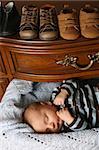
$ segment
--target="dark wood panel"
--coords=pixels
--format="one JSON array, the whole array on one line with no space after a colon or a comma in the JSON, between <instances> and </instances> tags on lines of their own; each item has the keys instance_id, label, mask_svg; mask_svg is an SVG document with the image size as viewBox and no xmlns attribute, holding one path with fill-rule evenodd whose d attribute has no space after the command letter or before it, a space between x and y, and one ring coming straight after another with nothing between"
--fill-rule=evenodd
<instances>
[{"instance_id":1,"label":"dark wood panel","mask_svg":"<svg viewBox=\"0 0 99 150\"><path fill-rule=\"evenodd\" d=\"M0 53L0 71L1 73L5 73L5 71L6 73L5 68L2 57L1 52Z\"/></svg>"},{"instance_id":2,"label":"dark wood panel","mask_svg":"<svg viewBox=\"0 0 99 150\"><path fill-rule=\"evenodd\" d=\"M1 100L3 95L9 82L8 81L7 79L0 79L0 102Z\"/></svg>"},{"instance_id":3,"label":"dark wood panel","mask_svg":"<svg viewBox=\"0 0 99 150\"><path fill-rule=\"evenodd\" d=\"M57 12L58 14L59 12L62 8L64 4L68 4L73 8L75 8L79 11L81 8L82 7L87 3L87 4L91 4L95 7L99 7L99 1L95 0L96 1L92 0L89 0L91 1L87 0L86 1L84 0L81 1L77 0L47 0L49 1L45 0L38 0L40 1L36 0L24 0L26 1L20 0L14 0L18 10L19 10L20 15L21 13L21 9L23 5L35 5L39 8L45 4L51 4L56 6ZM3 0L3 5L4 5L10 0Z\"/></svg>"}]
</instances>

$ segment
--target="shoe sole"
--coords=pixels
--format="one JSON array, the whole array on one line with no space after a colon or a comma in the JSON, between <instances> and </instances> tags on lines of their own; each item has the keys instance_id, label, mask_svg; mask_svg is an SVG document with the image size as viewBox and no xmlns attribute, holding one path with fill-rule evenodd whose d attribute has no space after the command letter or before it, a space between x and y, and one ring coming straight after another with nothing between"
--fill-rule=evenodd
<instances>
[{"instance_id":1,"label":"shoe sole","mask_svg":"<svg viewBox=\"0 0 99 150\"><path fill-rule=\"evenodd\" d=\"M55 40L59 37L49 38L44 38L40 36L39 35L40 40L48 41Z\"/></svg>"},{"instance_id":2,"label":"shoe sole","mask_svg":"<svg viewBox=\"0 0 99 150\"><path fill-rule=\"evenodd\" d=\"M37 38L37 34L34 35L36 36L32 35L26 36L25 34L21 34L19 31L20 38L26 40L32 40Z\"/></svg>"},{"instance_id":3,"label":"shoe sole","mask_svg":"<svg viewBox=\"0 0 99 150\"><path fill-rule=\"evenodd\" d=\"M28 37L20 36L21 39L26 40L32 40L37 38L37 36L33 37L34 36Z\"/></svg>"}]
</instances>

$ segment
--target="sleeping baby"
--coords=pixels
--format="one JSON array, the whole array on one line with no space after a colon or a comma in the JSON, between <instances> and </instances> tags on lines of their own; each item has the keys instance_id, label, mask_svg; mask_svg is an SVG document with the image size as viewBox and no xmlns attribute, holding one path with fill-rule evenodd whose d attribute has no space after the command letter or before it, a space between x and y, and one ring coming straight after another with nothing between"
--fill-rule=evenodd
<instances>
[{"instance_id":1,"label":"sleeping baby","mask_svg":"<svg viewBox=\"0 0 99 150\"><path fill-rule=\"evenodd\" d=\"M53 90L50 102L35 102L29 105L25 110L23 114L23 118L25 122L31 126L34 130L35 132L40 133L57 133L62 132L77 131L85 129L87 129L95 127L99 127L99 84L96 85L98 86L93 86L89 83L84 82L81 80L72 79L70 80L64 80L61 85Z\"/></svg>"}]
</instances>

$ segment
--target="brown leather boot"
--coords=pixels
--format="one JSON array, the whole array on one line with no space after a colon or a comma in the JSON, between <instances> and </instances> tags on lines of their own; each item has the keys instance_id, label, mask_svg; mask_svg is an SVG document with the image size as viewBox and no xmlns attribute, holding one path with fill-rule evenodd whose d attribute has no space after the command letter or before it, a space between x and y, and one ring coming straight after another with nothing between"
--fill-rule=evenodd
<instances>
[{"instance_id":1,"label":"brown leather boot","mask_svg":"<svg viewBox=\"0 0 99 150\"><path fill-rule=\"evenodd\" d=\"M58 38L58 27L57 18L56 11L55 7L49 4L45 5L44 6L40 8L40 27L39 36L41 40L54 40Z\"/></svg>"},{"instance_id":2,"label":"brown leather boot","mask_svg":"<svg viewBox=\"0 0 99 150\"><path fill-rule=\"evenodd\" d=\"M80 23L81 33L84 37L89 38L95 38L99 37L99 9L97 8L95 8L89 5L85 5L85 7L81 8L80 13Z\"/></svg>"},{"instance_id":3,"label":"brown leather boot","mask_svg":"<svg viewBox=\"0 0 99 150\"><path fill-rule=\"evenodd\" d=\"M28 39L26 40L33 39L37 38L38 34L38 11L37 7L33 6L26 6L28 7L24 6L22 8L22 14L21 18L20 31L19 33L21 38L24 39Z\"/></svg>"},{"instance_id":4,"label":"brown leather boot","mask_svg":"<svg viewBox=\"0 0 99 150\"><path fill-rule=\"evenodd\" d=\"M80 34L78 19L77 13L75 9L70 8L69 5L64 5L64 8L63 8L58 16L58 20L60 35L63 39L70 40L74 40L78 38Z\"/></svg>"}]
</instances>

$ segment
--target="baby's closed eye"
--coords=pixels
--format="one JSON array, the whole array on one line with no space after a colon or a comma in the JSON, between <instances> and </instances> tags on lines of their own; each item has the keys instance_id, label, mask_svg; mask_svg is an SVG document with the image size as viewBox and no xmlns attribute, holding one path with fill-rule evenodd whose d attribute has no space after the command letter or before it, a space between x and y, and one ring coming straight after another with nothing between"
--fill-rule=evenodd
<instances>
[{"instance_id":1,"label":"baby's closed eye","mask_svg":"<svg viewBox=\"0 0 99 150\"><path fill-rule=\"evenodd\" d=\"M47 125L47 123L49 119L47 115L45 113L44 116L44 121Z\"/></svg>"}]
</instances>

